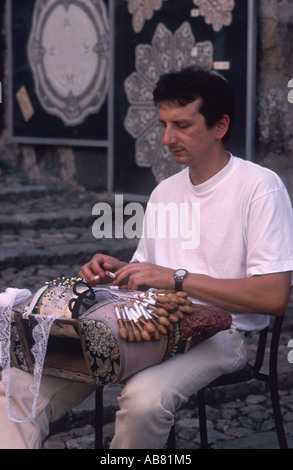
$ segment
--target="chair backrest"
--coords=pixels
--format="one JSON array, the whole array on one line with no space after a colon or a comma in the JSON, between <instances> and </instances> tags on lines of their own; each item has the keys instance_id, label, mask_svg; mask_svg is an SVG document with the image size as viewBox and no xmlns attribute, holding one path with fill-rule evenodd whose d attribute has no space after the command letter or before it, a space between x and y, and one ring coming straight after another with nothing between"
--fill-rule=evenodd
<instances>
[{"instance_id":1,"label":"chair backrest","mask_svg":"<svg viewBox=\"0 0 293 470\"><path fill-rule=\"evenodd\" d=\"M255 375L259 372L262 367L264 359L267 342L267 338L269 329L269 326L268 326L259 332L259 336L257 350L254 363L253 366L253 375Z\"/></svg>"},{"instance_id":2,"label":"chair backrest","mask_svg":"<svg viewBox=\"0 0 293 470\"><path fill-rule=\"evenodd\" d=\"M269 375L276 374L277 370L277 364L279 343L281 330L284 318L284 314L273 318L272 323L272 333L270 342L269 359ZM255 378L259 378L260 371L263 365L265 354L268 338L268 334L270 330L269 326L259 332L259 337L256 356L255 361L253 365L253 375Z\"/></svg>"},{"instance_id":3,"label":"chair backrest","mask_svg":"<svg viewBox=\"0 0 293 470\"><path fill-rule=\"evenodd\" d=\"M270 361L269 365L270 373L277 372L277 367L278 353L280 337L282 327L285 313L282 315L274 318L274 323L272 333L270 351Z\"/></svg>"}]
</instances>

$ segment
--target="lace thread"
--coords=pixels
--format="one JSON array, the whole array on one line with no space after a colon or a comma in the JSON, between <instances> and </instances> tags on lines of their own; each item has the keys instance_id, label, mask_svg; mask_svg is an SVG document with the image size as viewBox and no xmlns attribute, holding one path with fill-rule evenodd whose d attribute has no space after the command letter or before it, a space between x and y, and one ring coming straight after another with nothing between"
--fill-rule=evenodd
<instances>
[{"instance_id":1,"label":"lace thread","mask_svg":"<svg viewBox=\"0 0 293 470\"><path fill-rule=\"evenodd\" d=\"M57 316L45 316L37 314L33 315L37 322L32 331L34 344L31 350L34 357L34 363L33 380L29 388L33 398L33 402L31 410L27 417L22 419L17 416L10 403L11 369L10 355L12 310L14 305L16 305L31 297L31 293L28 289L7 288L5 292L0 294L0 341L2 352L1 363L2 369L2 382L6 391L6 398L8 414L9 418L15 422L22 423L35 420L41 381L49 336L51 327L55 319L63 315L62 312ZM35 300L43 289L40 289L34 297L27 312L24 313L23 318L27 317L32 310L35 304Z\"/></svg>"}]
</instances>

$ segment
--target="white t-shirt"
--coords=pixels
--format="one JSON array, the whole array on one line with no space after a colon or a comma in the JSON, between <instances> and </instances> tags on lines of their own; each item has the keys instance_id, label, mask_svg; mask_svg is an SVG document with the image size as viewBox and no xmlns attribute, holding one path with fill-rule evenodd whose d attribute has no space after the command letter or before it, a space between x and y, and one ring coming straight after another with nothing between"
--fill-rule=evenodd
<instances>
[{"instance_id":1,"label":"white t-shirt","mask_svg":"<svg viewBox=\"0 0 293 470\"><path fill-rule=\"evenodd\" d=\"M132 260L142 262L146 261L174 269L185 268L190 272L203 274L216 278L227 279L242 278L257 275L289 271L293 271L293 216L291 202L284 184L275 173L254 163L231 156L229 163L217 174L202 184L195 186L190 181L188 168L161 182L151 195L145 215L144 232ZM232 312L233 326L242 330L254 330L262 328L268 324L269 317L265 315ZM195 299L196 303L203 303Z\"/></svg>"}]
</instances>

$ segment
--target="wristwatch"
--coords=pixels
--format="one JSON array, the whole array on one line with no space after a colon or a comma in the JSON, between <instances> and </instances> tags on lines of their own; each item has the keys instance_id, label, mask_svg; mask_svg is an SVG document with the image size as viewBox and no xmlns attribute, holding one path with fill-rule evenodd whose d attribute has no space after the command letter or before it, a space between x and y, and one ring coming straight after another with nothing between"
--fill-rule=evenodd
<instances>
[{"instance_id":1,"label":"wristwatch","mask_svg":"<svg viewBox=\"0 0 293 470\"><path fill-rule=\"evenodd\" d=\"M182 285L183 281L188 275L189 274L187 270L183 269L178 269L174 271L175 286L175 290L177 291L181 291L182 289Z\"/></svg>"}]
</instances>

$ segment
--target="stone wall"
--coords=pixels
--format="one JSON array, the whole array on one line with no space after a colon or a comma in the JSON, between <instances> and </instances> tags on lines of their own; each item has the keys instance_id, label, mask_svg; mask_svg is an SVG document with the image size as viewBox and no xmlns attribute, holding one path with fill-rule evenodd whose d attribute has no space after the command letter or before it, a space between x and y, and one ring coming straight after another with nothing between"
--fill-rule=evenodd
<instances>
[{"instance_id":1,"label":"stone wall","mask_svg":"<svg viewBox=\"0 0 293 470\"><path fill-rule=\"evenodd\" d=\"M2 85L4 75L4 56L5 52L4 39L4 35L0 34L0 81ZM3 4L1 4L0 9L0 32L3 30L3 16L4 8ZM4 115L2 111L0 109L0 135L2 131L4 124ZM0 101L2 101L2 92L1 95L1 99ZM2 106L0 103L0 107L2 108ZM2 86L1 87L1 93L2 91Z\"/></svg>"},{"instance_id":2,"label":"stone wall","mask_svg":"<svg viewBox=\"0 0 293 470\"><path fill-rule=\"evenodd\" d=\"M257 117L256 132L256 161L278 172L284 179L293 200L293 161L292 157L293 139L292 133L293 125L293 104L288 103L288 81L293 78L293 0L259 0L258 7L257 81L257 90L256 113ZM0 76L3 87L3 102L0 106L0 172L8 169L21 169L27 176L29 180L36 180L44 182L60 183L97 192L102 192L106 191L107 171L107 153L105 149L73 148L46 146L12 145L8 143L6 122L7 118L6 96L7 78L4 73L6 61L6 36L4 16L5 12L5 6L3 1L1 9L2 31L0 42Z\"/></svg>"},{"instance_id":3,"label":"stone wall","mask_svg":"<svg viewBox=\"0 0 293 470\"><path fill-rule=\"evenodd\" d=\"M288 85L289 80L293 78L293 0L260 0L259 5L258 32L257 109L257 136L256 157L258 162L276 171L281 175L288 187L291 197L293 196L293 104L289 104L288 97L289 90Z\"/></svg>"}]
</instances>

